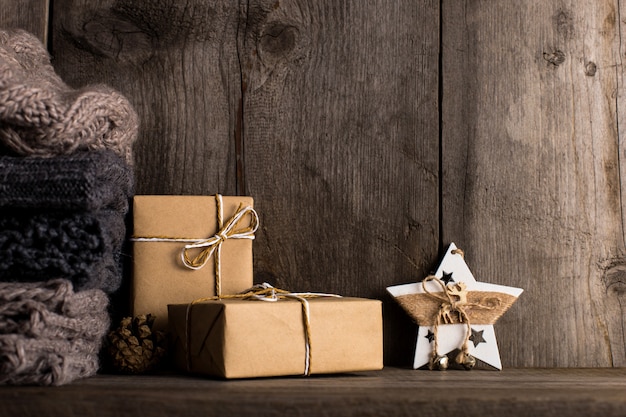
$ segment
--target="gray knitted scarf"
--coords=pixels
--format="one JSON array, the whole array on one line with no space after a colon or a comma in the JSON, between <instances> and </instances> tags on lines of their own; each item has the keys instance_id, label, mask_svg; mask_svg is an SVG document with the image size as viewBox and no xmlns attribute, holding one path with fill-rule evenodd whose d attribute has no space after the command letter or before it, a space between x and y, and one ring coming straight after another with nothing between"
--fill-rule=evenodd
<instances>
[{"instance_id":1,"label":"gray knitted scarf","mask_svg":"<svg viewBox=\"0 0 626 417\"><path fill-rule=\"evenodd\" d=\"M128 210L129 200L133 193L133 177L131 167L111 150L99 151L77 152L73 154L48 158L34 157L20 157L0 156L0 209L8 208L57 210L66 211L92 211L105 209L119 211L123 216Z\"/></svg>"},{"instance_id":2,"label":"gray knitted scarf","mask_svg":"<svg viewBox=\"0 0 626 417\"><path fill-rule=\"evenodd\" d=\"M121 261L120 257L126 233L124 217L117 212L109 211L85 212L48 212L17 210L0 210L0 281L23 282L43 281L52 277L62 277L71 280L77 290L98 289L111 293L118 289L122 280Z\"/></svg>"},{"instance_id":3,"label":"gray knitted scarf","mask_svg":"<svg viewBox=\"0 0 626 417\"><path fill-rule=\"evenodd\" d=\"M68 383L80 378L95 375L99 366L98 354L109 325L109 317L107 312L108 300L106 294L99 290L74 292L70 281L57 279L44 282L28 283L0 283L0 384L59 385Z\"/></svg>"},{"instance_id":4,"label":"gray knitted scarf","mask_svg":"<svg viewBox=\"0 0 626 417\"><path fill-rule=\"evenodd\" d=\"M5 154L49 156L71 153L81 150L112 149L132 165L132 153L131 146L137 136L138 118L128 100L118 92L104 85L94 85L75 90L66 85L55 73L46 50L35 36L23 30L0 30L0 142Z\"/></svg>"}]
</instances>

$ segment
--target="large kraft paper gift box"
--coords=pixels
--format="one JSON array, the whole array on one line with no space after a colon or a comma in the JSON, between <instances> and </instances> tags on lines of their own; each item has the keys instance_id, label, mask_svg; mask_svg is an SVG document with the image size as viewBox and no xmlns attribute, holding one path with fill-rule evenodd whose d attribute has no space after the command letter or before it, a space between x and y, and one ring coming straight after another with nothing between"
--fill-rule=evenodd
<instances>
[{"instance_id":1,"label":"large kraft paper gift box","mask_svg":"<svg viewBox=\"0 0 626 417\"><path fill-rule=\"evenodd\" d=\"M219 284L222 294L233 294L251 287L253 282L252 232L247 238L229 238L222 241L220 250L214 250L205 264L193 269L183 263L182 254L185 246L212 238L218 231L218 197L221 202L223 226L231 219L238 209L243 207L249 209L235 226L235 231L250 227L258 222L251 197L234 196L170 196L143 195L134 197L133 212L134 227L133 236L133 267L131 304L134 315L151 313L156 316L154 327L159 330L167 329L167 305L174 303L188 303L201 297L216 295L216 270L215 259L219 261ZM192 258L210 247L190 248L187 254ZM190 241L174 241L175 237Z\"/></svg>"},{"instance_id":2,"label":"large kraft paper gift box","mask_svg":"<svg viewBox=\"0 0 626 417\"><path fill-rule=\"evenodd\" d=\"M231 379L243 378L351 372L383 369L382 308L380 301L360 298L319 297L308 300L310 315L310 339L307 345L303 320L303 309L300 301L293 299L272 302L236 299L224 299L169 306L169 321L173 339L174 362L179 369L192 373ZM311 355L307 362L307 346Z\"/></svg>"}]
</instances>

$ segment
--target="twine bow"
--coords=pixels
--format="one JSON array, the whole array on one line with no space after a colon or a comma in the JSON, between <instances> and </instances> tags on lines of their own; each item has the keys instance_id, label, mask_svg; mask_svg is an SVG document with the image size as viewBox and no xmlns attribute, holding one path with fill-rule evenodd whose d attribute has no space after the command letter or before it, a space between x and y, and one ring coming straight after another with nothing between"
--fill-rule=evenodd
<instances>
[{"instance_id":1,"label":"twine bow","mask_svg":"<svg viewBox=\"0 0 626 417\"><path fill-rule=\"evenodd\" d=\"M440 306L436 314L436 319L433 328L433 347L430 366L432 370L434 360L438 357L438 327L442 324L451 324L457 321L466 325L466 332L460 354L463 358L469 355L469 345L471 334L471 324L469 315L467 310L476 307L478 308L491 310L495 308L494 304L473 303L469 303L467 298L468 294L466 284L462 282L446 284L434 275L429 275L422 282L422 286L424 293L440 302ZM442 289L442 293L434 293L429 291L426 287L426 282L435 281Z\"/></svg>"},{"instance_id":2,"label":"twine bow","mask_svg":"<svg viewBox=\"0 0 626 417\"><path fill-rule=\"evenodd\" d=\"M271 302L275 302L285 299L296 299L301 303L302 309L303 324L305 336L305 357L304 376L310 376L312 354L311 341L310 311L307 299L322 297L341 297L341 295L321 293L313 293L309 292L299 293L292 292L276 288L267 283L262 283L254 286L248 290L238 294L202 298L195 300L188 305L186 317L187 343L187 369L191 370L191 359L189 346L191 341L191 335L189 331L191 318L191 309L193 305L201 302L220 299L232 299L253 300Z\"/></svg>"},{"instance_id":3,"label":"twine bow","mask_svg":"<svg viewBox=\"0 0 626 417\"><path fill-rule=\"evenodd\" d=\"M192 243L185 245L181 252L181 259L184 265L190 269L197 270L203 268L211 257L213 253L217 251L216 259L218 259L222 243L229 239L254 239L254 234L258 228L258 216L252 207L240 204L234 215L233 215L224 226L222 218L223 215L221 206L222 206L221 196L218 195L217 201L218 207L218 230L216 234L207 239L199 239ZM250 215L250 225L237 229L239 225L247 215ZM193 258L190 257L190 250L198 248L202 248L201 252Z\"/></svg>"},{"instance_id":4,"label":"twine bow","mask_svg":"<svg viewBox=\"0 0 626 417\"><path fill-rule=\"evenodd\" d=\"M216 193L217 216L218 230L214 235L209 238L202 238L198 239L190 238L154 237L133 237L131 240L139 242L175 242L188 243L181 248L180 257L184 266L193 270L198 270L204 267L214 254L215 274L215 295L221 296L221 264L220 266L222 244L229 239L255 239L254 235L258 228L259 222L258 215L252 207L240 204L233 216L224 225L223 218L223 207L222 196ZM240 223L242 223L246 217L249 217L249 225L240 227ZM200 253L192 257L191 252L197 249L201 249Z\"/></svg>"}]
</instances>

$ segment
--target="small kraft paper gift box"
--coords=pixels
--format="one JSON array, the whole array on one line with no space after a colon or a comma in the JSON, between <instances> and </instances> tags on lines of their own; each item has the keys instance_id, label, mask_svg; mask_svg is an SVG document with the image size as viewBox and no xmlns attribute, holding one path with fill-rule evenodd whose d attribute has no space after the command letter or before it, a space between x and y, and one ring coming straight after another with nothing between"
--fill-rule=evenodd
<instances>
[{"instance_id":1,"label":"small kraft paper gift box","mask_svg":"<svg viewBox=\"0 0 626 417\"><path fill-rule=\"evenodd\" d=\"M133 267L131 304L133 315L151 314L156 316L154 328L163 331L167 326L167 304L188 303L200 297L236 293L251 287L253 282L252 244L258 224L258 217L253 208L252 197L214 196L155 196L134 196L133 207Z\"/></svg>"},{"instance_id":2,"label":"small kraft paper gift box","mask_svg":"<svg viewBox=\"0 0 626 417\"><path fill-rule=\"evenodd\" d=\"M230 379L243 378L352 372L383 369L382 306L379 300L298 293L290 293L270 287L272 294L253 292L244 297L201 300L193 303L168 306L170 328L173 338L174 362L179 369L192 373Z\"/></svg>"}]
</instances>

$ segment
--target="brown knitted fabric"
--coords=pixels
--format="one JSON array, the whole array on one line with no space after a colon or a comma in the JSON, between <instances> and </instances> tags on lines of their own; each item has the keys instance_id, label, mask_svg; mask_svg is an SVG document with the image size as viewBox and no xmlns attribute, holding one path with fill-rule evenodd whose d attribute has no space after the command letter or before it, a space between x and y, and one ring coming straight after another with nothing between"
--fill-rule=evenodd
<instances>
[{"instance_id":1,"label":"brown knitted fabric","mask_svg":"<svg viewBox=\"0 0 626 417\"><path fill-rule=\"evenodd\" d=\"M72 341L60 339L43 339L31 338L16 334L0 335L0 384L15 385L40 385L44 386L55 385L63 385L79 379L95 375L99 367L99 360L96 346L99 350L100 343L87 342L82 340Z\"/></svg>"},{"instance_id":2,"label":"brown knitted fabric","mask_svg":"<svg viewBox=\"0 0 626 417\"><path fill-rule=\"evenodd\" d=\"M70 280L57 279L45 282L29 283L0 283L0 384L57 385L65 384L80 378L95 375L99 366L98 354L104 337L109 326L108 299L105 293L100 290L88 290L74 293Z\"/></svg>"},{"instance_id":3,"label":"brown knitted fabric","mask_svg":"<svg viewBox=\"0 0 626 417\"><path fill-rule=\"evenodd\" d=\"M137 136L138 118L128 100L118 92L104 85L94 85L75 90L66 85L55 73L46 50L35 36L23 30L0 30L0 143L5 154L51 156L71 153L78 150L111 149L132 165L132 153L131 146Z\"/></svg>"}]
</instances>

